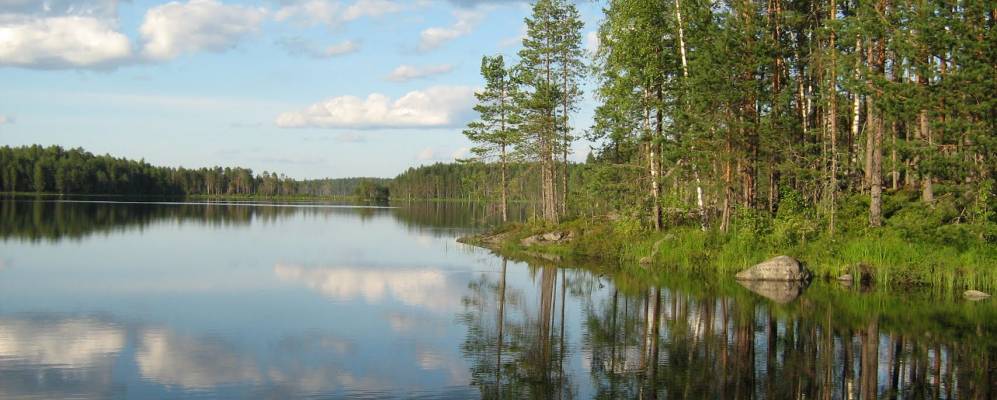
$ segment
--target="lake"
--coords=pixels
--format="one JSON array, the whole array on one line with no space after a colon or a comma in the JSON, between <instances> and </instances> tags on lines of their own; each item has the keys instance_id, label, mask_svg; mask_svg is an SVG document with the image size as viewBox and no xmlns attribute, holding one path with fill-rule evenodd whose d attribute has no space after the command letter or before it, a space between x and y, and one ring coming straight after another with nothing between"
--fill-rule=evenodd
<instances>
[{"instance_id":1,"label":"lake","mask_svg":"<svg viewBox=\"0 0 997 400\"><path fill-rule=\"evenodd\" d=\"M63 201L11 198L0 200L0 398L555 398L994 398L997 394L997 309L993 301L967 302L953 294L922 290L899 293L822 281L788 297L763 296L729 280L674 272L654 280L615 272L611 265L564 268L547 263L506 260L485 250L456 243L456 237L478 231L494 222L494 208L456 203L417 203L388 208L317 204L276 204L86 201Z\"/></svg>"}]
</instances>

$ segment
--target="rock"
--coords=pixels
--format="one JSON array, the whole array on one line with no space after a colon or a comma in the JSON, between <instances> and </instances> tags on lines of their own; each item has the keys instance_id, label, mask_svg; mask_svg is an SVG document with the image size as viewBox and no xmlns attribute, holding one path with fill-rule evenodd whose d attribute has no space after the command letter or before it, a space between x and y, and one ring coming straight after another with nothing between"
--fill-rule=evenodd
<instances>
[{"instance_id":1,"label":"rock","mask_svg":"<svg viewBox=\"0 0 997 400\"><path fill-rule=\"evenodd\" d=\"M664 241L668 240L667 236L664 238L660 239L653 244L651 254L647 256L643 257L639 260L639 264L643 266L647 266L652 264L654 259L657 255L659 251L661 245ZM671 236L671 234L668 235Z\"/></svg>"},{"instance_id":2,"label":"rock","mask_svg":"<svg viewBox=\"0 0 997 400\"><path fill-rule=\"evenodd\" d=\"M845 274L843 275L838 277L837 279L838 281L847 282L852 282L853 280L852 276L849 274Z\"/></svg>"},{"instance_id":3,"label":"rock","mask_svg":"<svg viewBox=\"0 0 997 400\"><path fill-rule=\"evenodd\" d=\"M980 291L974 290L968 290L963 293L965 299L972 301L978 301L986 299L992 297L988 294Z\"/></svg>"},{"instance_id":4,"label":"rock","mask_svg":"<svg viewBox=\"0 0 997 400\"><path fill-rule=\"evenodd\" d=\"M561 243L573 240L574 236L573 232L556 231L528 236L520 241L521 246L530 246L538 244L557 243Z\"/></svg>"},{"instance_id":5,"label":"rock","mask_svg":"<svg viewBox=\"0 0 997 400\"><path fill-rule=\"evenodd\" d=\"M542 241L542 235L532 235L534 236L529 236L521 240L520 243L523 246L530 246L538 243Z\"/></svg>"},{"instance_id":6,"label":"rock","mask_svg":"<svg viewBox=\"0 0 997 400\"><path fill-rule=\"evenodd\" d=\"M811 272L804 267L798 260L787 256L778 256L747 269L736 274L736 280L761 281L809 281L812 276Z\"/></svg>"},{"instance_id":7,"label":"rock","mask_svg":"<svg viewBox=\"0 0 997 400\"><path fill-rule=\"evenodd\" d=\"M762 281L756 280L752 281L739 281L738 283L754 293L780 304L786 304L794 300L801 295L805 287L804 282L796 281Z\"/></svg>"},{"instance_id":8,"label":"rock","mask_svg":"<svg viewBox=\"0 0 997 400\"><path fill-rule=\"evenodd\" d=\"M557 263L563 261L560 255L544 253L543 252L525 251L524 250L523 254L530 257L540 260L548 261Z\"/></svg>"},{"instance_id":9,"label":"rock","mask_svg":"<svg viewBox=\"0 0 997 400\"><path fill-rule=\"evenodd\" d=\"M458 238L456 242L492 249L496 249L501 247L503 243L507 240L509 233L499 233L493 235L485 234L462 237Z\"/></svg>"},{"instance_id":10,"label":"rock","mask_svg":"<svg viewBox=\"0 0 997 400\"><path fill-rule=\"evenodd\" d=\"M542 239L546 241L552 241L550 242L558 241L562 239L564 235L562 232L549 232L541 235Z\"/></svg>"}]
</instances>

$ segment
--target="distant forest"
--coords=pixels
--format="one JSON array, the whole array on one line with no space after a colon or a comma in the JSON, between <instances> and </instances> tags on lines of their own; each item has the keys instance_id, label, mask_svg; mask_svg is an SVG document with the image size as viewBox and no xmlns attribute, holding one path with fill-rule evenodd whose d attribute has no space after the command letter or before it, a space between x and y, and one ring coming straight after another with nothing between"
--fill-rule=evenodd
<instances>
[{"instance_id":1,"label":"distant forest","mask_svg":"<svg viewBox=\"0 0 997 400\"><path fill-rule=\"evenodd\" d=\"M251 169L239 167L218 167L191 169L154 166L142 160L138 161L104 155L95 155L82 149L67 149L57 146L44 147L35 145L20 147L0 146L0 191L73 194L136 195L155 195L178 196L191 195L326 196L354 196L362 182L384 188L389 180L380 178L353 178L297 180L278 173L265 171L255 174Z\"/></svg>"}]
</instances>

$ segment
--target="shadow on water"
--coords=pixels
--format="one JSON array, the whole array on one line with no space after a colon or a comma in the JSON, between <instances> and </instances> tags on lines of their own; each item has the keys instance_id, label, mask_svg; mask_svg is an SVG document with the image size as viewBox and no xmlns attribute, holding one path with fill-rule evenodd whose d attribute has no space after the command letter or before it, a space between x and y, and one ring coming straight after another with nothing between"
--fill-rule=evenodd
<instances>
[{"instance_id":1,"label":"shadow on water","mask_svg":"<svg viewBox=\"0 0 997 400\"><path fill-rule=\"evenodd\" d=\"M333 217L337 215L358 216L362 222L377 217L390 216L410 230L442 236L471 232L495 224L498 220L493 208L479 203L429 202L409 202L386 207L339 203L189 202L143 202L84 200L40 200L28 197L7 198L0 198L0 240L20 239L30 241L74 239L82 239L91 235L144 229L154 224L167 223L186 223L219 226L235 226L256 223L272 223L282 218L305 217ZM514 215L525 215L525 211L515 207Z\"/></svg>"},{"instance_id":2,"label":"shadow on water","mask_svg":"<svg viewBox=\"0 0 997 400\"><path fill-rule=\"evenodd\" d=\"M942 300L925 295L853 290L836 283L817 282L809 288L749 284L747 288L730 280L710 281L677 273L651 286L630 278L577 269L560 269L540 263L530 265L533 287L515 287L506 280L507 262L503 259L501 275L479 279L470 285L459 320L466 325L468 334L461 348L471 367L472 381L484 398L813 398L825 399L938 398L990 399L997 395L997 309L992 304ZM565 338L565 304L581 308L581 338ZM592 392L580 397L576 392L582 379ZM571 363L584 365L579 374L564 370ZM528 293L539 299L526 299Z\"/></svg>"}]
</instances>

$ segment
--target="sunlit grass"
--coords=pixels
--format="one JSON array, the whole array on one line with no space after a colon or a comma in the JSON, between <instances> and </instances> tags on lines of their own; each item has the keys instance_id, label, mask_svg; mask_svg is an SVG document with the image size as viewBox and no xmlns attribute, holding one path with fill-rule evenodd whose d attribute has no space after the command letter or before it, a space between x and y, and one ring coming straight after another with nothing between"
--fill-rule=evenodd
<instances>
[{"instance_id":1,"label":"sunlit grass","mask_svg":"<svg viewBox=\"0 0 997 400\"><path fill-rule=\"evenodd\" d=\"M702 231L698 227L678 226L659 232L635 228L626 222L581 220L573 220L555 226L536 222L509 228L513 233L506 250L523 250L518 241L526 236L553 230L570 230L577 235L570 243L534 246L530 251L556 255L563 258L590 258L612 263L622 269L645 272L673 270L693 271L729 275L774 256L787 255L798 258L821 279L834 279L847 273L858 279L864 272L877 284L887 286L927 286L946 289L973 288L984 290L997 290L997 245L980 240L952 245L938 242L909 240L901 230L889 226L873 230L865 229L831 236L823 234L789 243L773 232L754 235L734 232L722 233L716 230Z\"/></svg>"}]
</instances>

